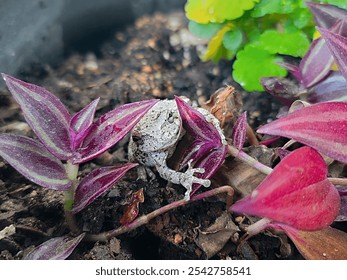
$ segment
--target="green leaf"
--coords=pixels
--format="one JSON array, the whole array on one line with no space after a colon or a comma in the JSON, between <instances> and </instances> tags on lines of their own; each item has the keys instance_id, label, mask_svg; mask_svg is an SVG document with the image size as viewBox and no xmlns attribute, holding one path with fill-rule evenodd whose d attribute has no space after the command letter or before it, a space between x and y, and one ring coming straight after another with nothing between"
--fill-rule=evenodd
<instances>
[{"instance_id":1,"label":"green leaf","mask_svg":"<svg viewBox=\"0 0 347 280\"><path fill-rule=\"evenodd\" d=\"M260 83L260 79L267 76L279 76L283 77L287 75L287 71L275 63L282 60L265 50L253 45L247 45L243 50L239 51L237 55L237 59L233 65L233 76L234 80L240 84L245 90L250 91L263 91L264 89Z\"/></svg>"},{"instance_id":2,"label":"green leaf","mask_svg":"<svg viewBox=\"0 0 347 280\"><path fill-rule=\"evenodd\" d=\"M309 25L313 27L314 25L313 17L310 11L305 7L306 8L299 8L294 10L292 16L294 25L298 28L301 29Z\"/></svg>"},{"instance_id":3,"label":"green leaf","mask_svg":"<svg viewBox=\"0 0 347 280\"><path fill-rule=\"evenodd\" d=\"M194 21L189 21L188 27L190 32L194 35L201 38L205 39L209 39L213 37L218 31L222 26L222 24L217 23L213 23L201 24Z\"/></svg>"},{"instance_id":4,"label":"green leaf","mask_svg":"<svg viewBox=\"0 0 347 280\"><path fill-rule=\"evenodd\" d=\"M261 0L188 0L188 1L185 7L186 15L188 19L193 20L199 23L203 23L214 22L221 23L227 20L232 20L241 17L244 13L244 11L252 9L256 3L257 3Z\"/></svg>"},{"instance_id":5,"label":"green leaf","mask_svg":"<svg viewBox=\"0 0 347 280\"><path fill-rule=\"evenodd\" d=\"M225 48L235 54L238 51L242 44L243 40L243 35L240 29L236 29L236 30L229 31L224 34L223 40L223 44Z\"/></svg>"},{"instance_id":6,"label":"green leaf","mask_svg":"<svg viewBox=\"0 0 347 280\"><path fill-rule=\"evenodd\" d=\"M294 4L292 0L262 0L260 3L256 4L251 14L252 17L263 17L264 15L277 13L280 14L287 14L292 12L294 7Z\"/></svg>"},{"instance_id":7,"label":"green leaf","mask_svg":"<svg viewBox=\"0 0 347 280\"><path fill-rule=\"evenodd\" d=\"M280 32L276 30L267 30L261 35L257 44L258 48L262 48L272 54L276 54L276 53L280 54L289 55L296 57L300 57L305 54L309 47L310 43L305 33L301 31L289 32L291 33L284 32Z\"/></svg>"}]
</instances>

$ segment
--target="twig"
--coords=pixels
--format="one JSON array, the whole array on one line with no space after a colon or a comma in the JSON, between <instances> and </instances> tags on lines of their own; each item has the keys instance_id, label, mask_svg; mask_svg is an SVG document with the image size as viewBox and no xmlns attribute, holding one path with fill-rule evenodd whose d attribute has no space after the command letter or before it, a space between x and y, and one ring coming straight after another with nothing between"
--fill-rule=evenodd
<instances>
[{"instance_id":1,"label":"twig","mask_svg":"<svg viewBox=\"0 0 347 280\"><path fill-rule=\"evenodd\" d=\"M194 196L189 200L183 200L176 201L164 206L138 218L131 223L127 225L120 226L119 228L98 234L87 234L83 240L90 241L96 241L105 242L113 237L115 237L127 232L128 232L148 223L153 219L169 211L196 201L203 199L223 193L227 193L227 202L226 200L227 210L231 205L234 192L233 188L230 186L223 186L218 188L210 190Z\"/></svg>"}]
</instances>

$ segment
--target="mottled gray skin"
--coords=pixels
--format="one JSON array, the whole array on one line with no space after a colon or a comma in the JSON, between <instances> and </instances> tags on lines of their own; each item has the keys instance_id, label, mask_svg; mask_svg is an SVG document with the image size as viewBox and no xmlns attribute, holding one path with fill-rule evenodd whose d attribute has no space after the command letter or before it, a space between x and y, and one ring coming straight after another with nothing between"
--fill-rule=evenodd
<instances>
[{"instance_id":1,"label":"mottled gray skin","mask_svg":"<svg viewBox=\"0 0 347 280\"><path fill-rule=\"evenodd\" d=\"M211 186L209 180L195 177L193 173L203 173L206 171L202 168L191 168L190 163L188 169L184 172L180 172L170 169L167 165L167 160L173 153L179 140L181 139L185 132L182 127L182 123L175 100L162 100L152 107L134 128L132 131L129 146L129 160L138 162L147 167L155 167L161 177L170 182L176 184L180 184L186 188L185 199L189 200L193 184L197 183L207 187ZM218 122L208 111L203 110L204 117L212 118L210 122L218 126L218 131L223 135ZM222 140L225 141L223 136Z\"/></svg>"}]
</instances>

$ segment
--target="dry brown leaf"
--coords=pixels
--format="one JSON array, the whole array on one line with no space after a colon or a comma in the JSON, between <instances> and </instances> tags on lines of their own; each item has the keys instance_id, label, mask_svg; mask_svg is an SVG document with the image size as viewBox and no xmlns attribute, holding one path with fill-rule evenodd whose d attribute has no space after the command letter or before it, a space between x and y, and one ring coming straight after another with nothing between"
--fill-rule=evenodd
<instances>
[{"instance_id":1,"label":"dry brown leaf","mask_svg":"<svg viewBox=\"0 0 347 280\"><path fill-rule=\"evenodd\" d=\"M224 163L214 176L213 179L215 181L220 185L229 185L233 187L237 193L243 197L251 193L259 184L266 176L266 175L255 169L242 161L235 158L227 158ZM262 163L268 166L271 166L274 158L275 158L275 153L273 149L268 148L264 146L259 146L255 147L250 147L245 150L249 155L257 159Z\"/></svg>"},{"instance_id":2,"label":"dry brown leaf","mask_svg":"<svg viewBox=\"0 0 347 280\"><path fill-rule=\"evenodd\" d=\"M241 114L243 105L242 102L241 94L232 87L228 85L224 88L221 88L217 90L205 104L205 108L209 110L220 122L221 127L227 132L231 132L231 128L232 128L236 120Z\"/></svg>"},{"instance_id":3,"label":"dry brown leaf","mask_svg":"<svg viewBox=\"0 0 347 280\"><path fill-rule=\"evenodd\" d=\"M314 231L310 232L306 231L286 230L286 232L305 259L312 260L347 260L347 233L344 232L331 227L318 231Z\"/></svg>"},{"instance_id":4,"label":"dry brown leaf","mask_svg":"<svg viewBox=\"0 0 347 280\"><path fill-rule=\"evenodd\" d=\"M142 188L137 191L133 193L130 201L126 206L125 210L120 220L120 222L123 226L124 225L131 223L137 216L139 212L139 205L144 202L144 195L143 188Z\"/></svg>"},{"instance_id":5,"label":"dry brown leaf","mask_svg":"<svg viewBox=\"0 0 347 280\"><path fill-rule=\"evenodd\" d=\"M195 242L205 253L208 259L210 258L219 252L231 238L234 239L234 235L240 230L233 222L229 213L224 212L220 217L216 219L215 223L208 227L206 230L202 231L199 230L198 236Z\"/></svg>"}]
</instances>

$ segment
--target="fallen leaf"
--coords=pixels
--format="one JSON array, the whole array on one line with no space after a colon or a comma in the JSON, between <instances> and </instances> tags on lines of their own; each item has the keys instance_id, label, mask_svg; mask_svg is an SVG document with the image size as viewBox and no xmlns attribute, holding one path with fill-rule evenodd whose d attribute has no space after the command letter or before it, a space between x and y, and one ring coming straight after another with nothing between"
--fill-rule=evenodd
<instances>
[{"instance_id":1,"label":"fallen leaf","mask_svg":"<svg viewBox=\"0 0 347 280\"><path fill-rule=\"evenodd\" d=\"M233 222L229 213L224 212L221 216L217 218L213 224L203 231L199 231L198 237L195 242L205 253L208 259L218 253L225 245L239 230L239 229Z\"/></svg>"},{"instance_id":2,"label":"fallen leaf","mask_svg":"<svg viewBox=\"0 0 347 280\"><path fill-rule=\"evenodd\" d=\"M344 232L331 227L326 228L318 231L303 231L297 230L289 226L281 225L280 227L282 228L294 243L297 248L304 257L309 260L347 260L347 233Z\"/></svg>"},{"instance_id":3,"label":"fallen leaf","mask_svg":"<svg viewBox=\"0 0 347 280\"><path fill-rule=\"evenodd\" d=\"M242 105L242 99L241 94L237 91L233 87L228 85L226 87L218 89L210 98L205 104L205 108L209 110L211 114L213 114L220 122L221 127L226 131L230 131L238 117L241 115L243 103Z\"/></svg>"},{"instance_id":4,"label":"fallen leaf","mask_svg":"<svg viewBox=\"0 0 347 280\"><path fill-rule=\"evenodd\" d=\"M144 195L143 188L142 188L137 191L133 193L132 194L130 202L126 205L125 210L120 220L120 222L123 226L124 225L131 223L138 215L139 211L139 205L144 202Z\"/></svg>"}]
</instances>

